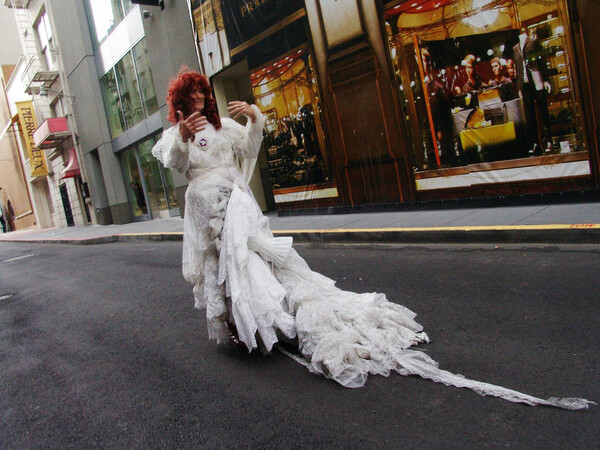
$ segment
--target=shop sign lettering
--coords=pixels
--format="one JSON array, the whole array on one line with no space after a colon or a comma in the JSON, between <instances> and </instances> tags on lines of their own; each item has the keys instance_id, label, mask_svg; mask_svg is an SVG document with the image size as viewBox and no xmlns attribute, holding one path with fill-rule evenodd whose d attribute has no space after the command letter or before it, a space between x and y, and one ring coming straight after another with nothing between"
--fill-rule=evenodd
<instances>
[{"instance_id":1,"label":"shop sign lettering","mask_svg":"<svg viewBox=\"0 0 600 450\"><path fill-rule=\"evenodd\" d=\"M220 4L225 26L225 30L228 44L230 49L234 49L268 29L276 25L282 21L303 8L304 4L304 0L221 0Z\"/></svg>"},{"instance_id":2,"label":"shop sign lettering","mask_svg":"<svg viewBox=\"0 0 600 450\"><path fill-rule=\"evenodd\" d=\"M241 17L245 17L246 15L251 13L262 6L263 5L269 1L267 0L254 0L252 1L247 1L242 5L240 9L241 11Z\"/></svg>"},{"instance_id":3,"label":"shop sign lettering","mask_svg":"<svg viewBox=\"0 0 600 450\"><path fill-rule=\"evenodd\" d=\"M23 134L23 138L30 162L31 170L31 176L34 177L44 176L48 174L47 162L43 151L35 148L33 136L34 133L37 128L37 123L31 100L22 102L16 102L19 120Z\"/></svg>"}]
</instances>

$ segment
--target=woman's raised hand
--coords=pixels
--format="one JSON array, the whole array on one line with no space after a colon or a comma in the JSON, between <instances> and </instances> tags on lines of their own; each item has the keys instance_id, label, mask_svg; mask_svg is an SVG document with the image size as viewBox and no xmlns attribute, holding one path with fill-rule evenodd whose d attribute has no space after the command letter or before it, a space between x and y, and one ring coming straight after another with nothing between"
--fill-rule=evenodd
<instances>
[{"instance_id":1,"label":"woman's raised hand","mask_svg":"<svg viewBox=\"0 0 600 450\"><path fill-rule=\"evenodd\" d=\"M254 123L256 119L256 115L254 109L247 102L241 101L233 101L228 104L228 109L230 116L236 119L241 115L245 115Z\"/></svg>"},{"instance_id":2,"label":"woman's raised hand","mask_svg":"<svg viewBox=\"0 0 600 450\"><path fill-rule=\"evenodd\" d=\"M183 141L187 143L190 139L193 141L195 134L200 131L204 130L208 122L205 116L204 116L199 112L194 112L185 120L182 111L176 111L179 119L179 131Z\"/></svg>"}]
</instances>

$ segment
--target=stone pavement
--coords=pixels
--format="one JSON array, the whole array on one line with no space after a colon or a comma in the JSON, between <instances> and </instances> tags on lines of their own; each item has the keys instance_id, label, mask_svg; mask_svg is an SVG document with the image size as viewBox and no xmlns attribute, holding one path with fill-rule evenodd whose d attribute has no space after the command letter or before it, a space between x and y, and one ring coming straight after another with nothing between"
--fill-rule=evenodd
<instances>
[{"instance_id":1,"label":"stone pavement","mask_svg":"<svg viewBox=\"0 0 600 450\"><path fill-rule=\"evenodd\" d=\"M489 242L514 243L600 243L600 201L571 203L488 207L477 208L472 207L363 213L291 215L279 216L275 213L268 213L271 228L276 235L292 235L296 242L347 242L432 243ZM107 242L141 240L181 240L183 236L183 219L179 217L117 225L95 225L61 228L21 230L0 235L0 241L77 244L97 244Z\"/></svg>"}]
</instances>

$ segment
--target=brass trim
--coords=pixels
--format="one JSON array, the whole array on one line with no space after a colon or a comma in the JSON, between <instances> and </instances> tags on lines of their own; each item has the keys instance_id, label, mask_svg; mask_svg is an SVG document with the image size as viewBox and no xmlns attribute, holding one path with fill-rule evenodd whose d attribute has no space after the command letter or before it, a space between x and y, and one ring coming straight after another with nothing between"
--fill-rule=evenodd
<instances>
[{"instance_id":1,"label":"brass trim","mask_svg":"<svg viewBox=\"0 0 600 450\"><path fill-rule=\"evenodd\" d=\"M262 32L235 48L230 51L230 56L233 56L247 49L260 41L284 28L290 24L303 17L307 15L304 7L281 21L275 25Z\"/></svg>"},{"instance_id":2,"label":"brass trim","mask_svg":"<svg viewBox=\"0 0 600 450\"><path fill-rule=\"evenodd\" d=\"M544 165L551 165L560 163L582 161L589 160L589 155L587 151L564 154L556 154L533 157L474 164L470 165L444 169L437 169L415 173L416 180L450 176L455 175L463 175L476 172L480 172Z\"/></svg>"}]
</instances>

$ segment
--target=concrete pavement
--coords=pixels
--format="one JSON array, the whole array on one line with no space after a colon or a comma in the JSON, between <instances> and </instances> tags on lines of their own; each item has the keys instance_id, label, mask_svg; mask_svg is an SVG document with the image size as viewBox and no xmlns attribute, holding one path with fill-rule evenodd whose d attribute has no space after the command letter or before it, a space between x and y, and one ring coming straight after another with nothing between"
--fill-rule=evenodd
<instances>
[{"instance_id":1,"label":"concrete pavement","mask_svg":"<svg viewBox=\"0 0 600 450\"><path fill-rule=\"evenodd\" d=\"M400 211L347 213L341 214L312 214L279 216L275 213L268 213L271 228L276 235L292 235L296 242L350 242L449 243L471 242L556 243L600 243L600 200L596 201L491 207L462 207L438 209L407 209ZM181 240L183 236L183 219L179 217L117 225L94 225L63 228L33 229L0 234L0 241L76 244L95 244L118 241L153 240Z\"/></svg>"}]
</instances>

